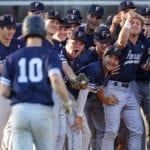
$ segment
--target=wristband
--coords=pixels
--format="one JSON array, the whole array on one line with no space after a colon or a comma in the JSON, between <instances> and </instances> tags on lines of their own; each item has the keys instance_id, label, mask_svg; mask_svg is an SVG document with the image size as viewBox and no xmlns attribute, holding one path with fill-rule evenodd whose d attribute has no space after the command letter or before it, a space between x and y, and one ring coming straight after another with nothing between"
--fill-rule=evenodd
<instances>
[{"instance_id":1,"label":"wristband","mask_svg":"<svg viewBox=\"0 0 150 150\"><path fill-rule=\"evenodd\" d=\"M130 21L126 20L124 26L126 28L130 29L131 28L131 24Z\"/></svg>"}]
</instances>

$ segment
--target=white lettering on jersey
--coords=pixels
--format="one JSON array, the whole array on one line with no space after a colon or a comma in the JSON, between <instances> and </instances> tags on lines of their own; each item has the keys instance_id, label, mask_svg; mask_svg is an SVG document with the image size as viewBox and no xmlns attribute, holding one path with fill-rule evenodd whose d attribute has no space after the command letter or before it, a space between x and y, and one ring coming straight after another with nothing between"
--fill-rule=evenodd
<instances>
[{"instance_id":1,"label":"white lettering on jersey","mask_svg":"<svg viewBox=\"0 0 150 150\"><path fill-rule=\"evenodd\" d=\"M124 65L129 64L139 64L141 56L143 55L141 54L132 54L132 50L129 50L129 52L126 58L126 60L124 64Z\"/></svg>"}]
</instances>

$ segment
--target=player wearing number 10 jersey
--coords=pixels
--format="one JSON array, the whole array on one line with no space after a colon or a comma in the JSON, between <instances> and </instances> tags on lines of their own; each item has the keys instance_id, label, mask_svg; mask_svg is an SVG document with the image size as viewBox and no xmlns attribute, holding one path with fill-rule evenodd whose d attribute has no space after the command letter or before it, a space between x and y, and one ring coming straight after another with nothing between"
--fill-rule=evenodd
<instances>
[{"instance_id":1,"label":"player wearing number 10 jersey","mask_svg":"<svg viewBox=\"0 0 150 150\"><path fill-rule=\"evenodd\" d=\"M14 150L28 150L32 148L34 142L36 149L41 150L54 150L53 129L53 110L52 108L55 98L52 93L54 89L62 99L66 111L70 112L70 106L69 99L66 87L63 81L61 74L61 63L58 55L42 46L42 40L45 36L45 27L44 22L42 18L38 16L28 16L23 23L23 34L26 40L26 47L22 48L8 56L4 65L4 68L2 73L0 91L0 97L7 98L11 97L12 101L12 140Z\"/></svg>"}]
</instances>

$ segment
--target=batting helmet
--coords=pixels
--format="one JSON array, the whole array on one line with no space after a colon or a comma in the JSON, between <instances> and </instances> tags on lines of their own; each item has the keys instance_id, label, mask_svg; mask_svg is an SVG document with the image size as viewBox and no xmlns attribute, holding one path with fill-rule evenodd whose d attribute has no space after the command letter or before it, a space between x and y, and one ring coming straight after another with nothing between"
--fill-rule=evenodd
<instances>
[{"instance_id":1,"label":"batting helmet","mask_svg":"<svg viewBox=\"0 0 150 150\"><path fill-rule=\"evenodd\" d=\"M32 16L28 16L24 19L23 23L22 32L25 39L30 36L31 37L36 37L34 36L41 37L43 40L46 34L45 31L45 26L43 18L41 16L33 15Z\"/></svg>"}]
</instances>

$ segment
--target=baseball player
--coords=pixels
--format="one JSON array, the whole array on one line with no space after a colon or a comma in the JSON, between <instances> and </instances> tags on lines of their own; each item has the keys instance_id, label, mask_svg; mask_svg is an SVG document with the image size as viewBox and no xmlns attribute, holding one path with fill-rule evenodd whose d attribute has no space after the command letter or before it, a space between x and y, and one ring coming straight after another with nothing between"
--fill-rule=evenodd
<instances>
[{"instance_id":1,"label":"baseball player","mask_svg":"<svg viewBox=\"0 0 150 150\"><path fill-rule=\"evenodd\" d=\"M87 21L86 26L82 26L79 30L85 33L86 35L87 42L86 45L85 49L87 50L91 47L95 46L93 39L94 39L94 30L101 24L103 15L104 13L104 9L103 7L99 5L94 4L90 6L87 14Z\"/></svg>"},{"instance_id":2,"label":"baseball player","mask_svg":"<svg viewBox=\"0 0 150 150\"><path fill-rule=\"evenodd\" d=\"M68 77L65 76L66 84L68 88L70 98L72 98L73 102L73 113L69 115L66 116L67 123L67 127L68 145L68 149L71 150L79 149L80 150L82 149L87 150L89 145L90 137L90 132L87 123L84 113L84 107L86 100L88 92L85 90L77 90L71 87ZM77 31L75 31L71 33L66 43L66 46L64 50L60 53L60 57L62 61L62 65L63 64L67 62L73 70L72 65L73 63L76 58L83 52L85 45L86 42L85 35L83 32Z\"/></svg>"},{"instance_id":3,"label":"baseball player","mask_svg":"<svg viewBox=\"0 0 150 150\"><path fill-rule=\"evenodd\" d=\"M115 37L115 40L117 40L119 32L120 32L121 28L124 23L126 16L127 13L131 10L137 9L136 8L136 7L134 3L134 2L126 0L124 0L120 2L118 9L118 14L114 15L112 18L112 22L110 26L110 31L113 37Z\"/></svg>"},{"instance_id":4,"label":"baseball player","mask_svg":"<svg viewBox=\"0 0 150 150\"><path fill-rule=\"evenodd\" d=\"M70 26L68 20L65 18L61 18L61 21L58 31L54 34L53 39L58 40L60 42L61 46L59 47L65 47L66 41L68 37L69 29Z\"/></svg>"},{"instance_id":5,"label":"baseball player","mask_svg":"<svg viewBox=\"0 0 150 150\"><path fill-rule=\"evenodd\" d=\"M0 16L0 42L1 40L0 45L0 76L3 69L3 65L5 61L7 56L11 53L24 46L24 45L21 41L14 38L14 36L16 29L16 22L14 17L10 15L2 15L4 16ZM10 114L10 110L9 101L8 102L2 101L0 110L3 112L3 116L0 117L2 117L0 123L1 132L0 135L1 138L0 143L2 142L2 138L4 140L3 144L8 146L8 143L7 136L5 138L5 135L10 135L9 134L5 134L10 132L10 128L6 127L4 133L4 139L3 136L3 130L6 124Z\"/></svg>"},{"instance_id":6,"label":"baseball player","mask_svg":"<svg viewBox=\"0 0 150 150\"><path fill-rule=\"evenodd\" d=\"M66 18L67 18L69 25L69 31L68 35L72 33L74 31L78 31L80 27L81 23L81 21L79 17L79 16L72 14L68 14Z\"/></svg>"},{"instance_id":7,"label":"baseball player","mask_svg":"<svg viewBox=\"0 0 150 150\"><path fill-rule=\"evenodd\" d=\"M146 37L149 37L150 21L150 10L149 6L144 6L146 7L141 8L140 14L144 17L144 27L143 25L144 30L143 31L140 35L140 39L145 41L146 42L145 45L147 44L148 46L148 48L144 53L141 59L141 62L137 70L136 75L135 81L134 88L135 95L138 101L144 112L145 117L146 115L146 120L148 124L149 127L150 125L150 97L149 92L150 94L150 88L149 84L150 80L150 71L149 67L150 63L149 64L150 48L150 38L146 39ZM145 132L142 141L142 148L145 149L145 142L148 146L150 141L149 135L150 135L150 129L148 129L147 128L145 124L145 128L146 134Z\"/></svg>"},{"instance_id":8,"label":"baseball player","mask_svg":"<svg viewBox=\"0 0 150 150\"><path fill-rule=\"evenodd\" d=\"M90 128L92 136L91 138L91 142L90 146L92 150L93 149L99 150L101 146L101 142L104 135L105 124L103 107L102 103L99 99L96 93L94 93L90 92L90 93L88 96L87 101L85 105L85 113L87 118L88 124ZM106 48L110 46L111 44L112 39L111 34L108 27L106 26L102 26L102 25L96 29L94 33L94 42L96 46L96 47L93 48L86 51L77 59L73 65L76 71L80 70L81 68L90 64L91 63L98 61L102 61L102 57L104 53ZM91 84L91 89L92 87L94 91L95 90L95 86ZM95 73L93 71L90 73L93 73L93 78Z\"/></svg>"},{"instance_id":9,"label":"baseball player","mask_svg":"<svg viewBox=\"0 0 150 150\"><path fill-rule=\"evenodd\" d=\"M56 34L56 33L59 29L60 24L61 20L61 17L58 11L52 10L50 10L46 12L45 15L44 19L46 32L46 41L47 39L50 45L53 50L54 50L54 48L56 53L60 53L60 50L61 48L59 44L61 43L57 41L58 40L53 39L54 34ZM45 46L45 41L44 39L43 46Z\"/></svg>"},{"instance_id":10,"label":"baseball player","mask_svg":"<svg viewBox=\"0 0 150 150\"><path fill-rule=\"evenodd\" d=\"M143 52L146 48L146 46L142 42L138 40L139 35L142 29L143 22L143 18L138 15L135 11L130 11L127 15L127 17L125 23L122 28L118 39L116 43L117 47L121 48L121 55L120 70L118 74L112 76L108 82L105 95L107 96L110 95L114 95L119 101L118 105L115 105L112 107L104 104L105 120L106 125L104 137L102 143L102 150L113 150L114 148L114 142L118 133L119 126L121 117L124 120L125 124L129 131L129 136L128 140L127 149L131 150L135 149L137 150L141 150L141 139L143 131L141 117L138 103L133 93L132 86L132 81L133 81L135 77L136 67L139 63Z\"/></svg>"},{"instance_id":11,"label":"baseball player","mask_svg":"<svg viewBox=\"0 0 150 150\"><path fill-rule=\"evenodd\" d=\"M68 9L66 14L69 15L73 15L77 16L80 20L80 25L83 18L79 9L75 8L70 8L72 9Z\"/></svg>"},{"instance_id":12,"label":"baseball player","mask_svg":"<svg viewBox=\"0 0 150 150\"><path fill-rule=\"evenodd\" d=\"M33 1L35 2L31 2L28 8L27 16L28 14L28 16L35 15L39 15L43 17L44 17L45 11L45 7L43 3L38 1ZM22 23L17 23L16 26L16 32L14 36L15 37L17 38L21 36L22 34Z\"/></svg>"},{"instance_id":13,"label":"baseball player","mask_svg":"<svg viewBox=\"0 0 150 150\"><path fill-rule=\"evenodd\" d=\"M1 51L0 52L0 73L2 70L2 66L5 61L6 56L7 56L11 53L18 49L19 48L20 48L25 45L20 41L16 39L13 38L14 35L16 30L16 22L14 17L10 15L2 15L4 16L0 16L0 41L1 39L0 47Z\"/></svg>"},{"instance_id":14,"label":"baseball player","mask_svg":"<svg viewBox=\"0 0 150 150\"><path fill-rule=\"evenodd\" d=\"M71 107L66 87L61 76L61 64L59 59L57 55L48 49L42 47L42 40L45 36L45 27L44 22L42 18L38 16L29 16L24 19L23 25L23 34L26 40L26 47L25 47L10 55L7 59L2 73L1 82L1 87L0 93L1 97L6 98L12 97L12 127L13 145L13 149L17 150L24 149L32 149L33 142L38 150L47 150L54 149L53 132L53 111L52 107L54 104L52 93L52 90L55 90L61 97L66 111L70 112ZM49 79L48 81L47 76Z\"/></svg>"}]
</instances>

